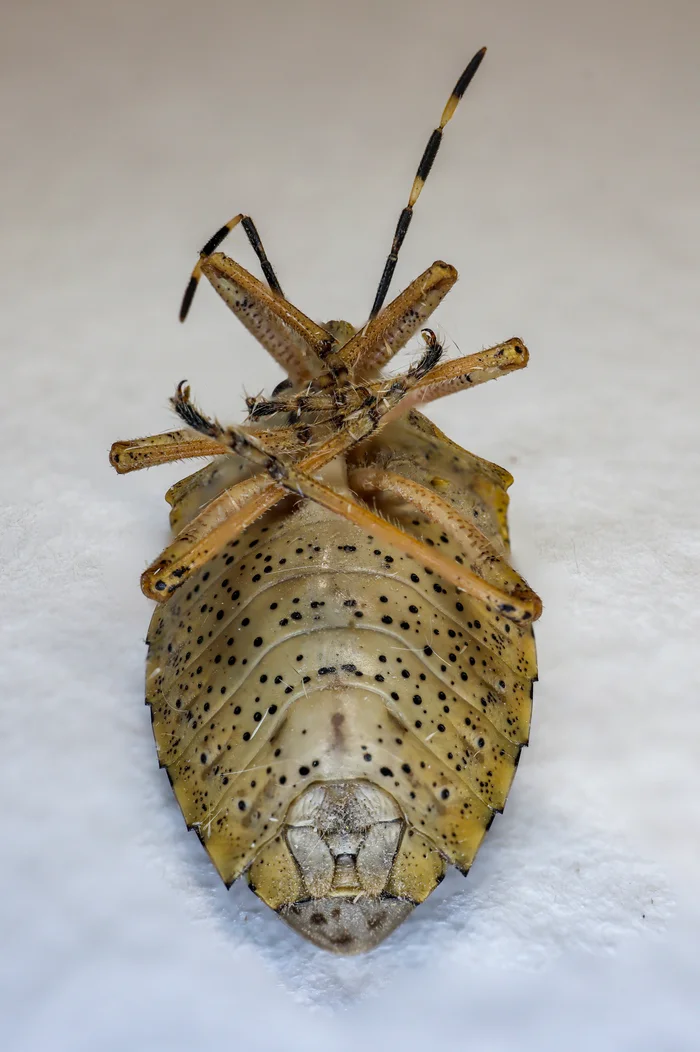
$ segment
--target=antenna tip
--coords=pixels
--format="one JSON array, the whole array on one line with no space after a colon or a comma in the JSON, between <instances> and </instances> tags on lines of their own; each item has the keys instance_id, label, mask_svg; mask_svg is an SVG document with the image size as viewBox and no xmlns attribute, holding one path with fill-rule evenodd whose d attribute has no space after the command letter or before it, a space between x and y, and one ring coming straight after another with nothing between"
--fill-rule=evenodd
<instances>
[{"instance_id":1,"label":"antenna tip","mask_svg":"<svg viewBox=\"0 0 700 1052\"><path fill-rule=\"evenodd\" d=\"M440 127L442 128L451 117L457 104L464 94L472 79L476 73L483 59L487 49L483 46L472 58L465 69L455 87L443 115Z\"/></svg>"}]
</instances>

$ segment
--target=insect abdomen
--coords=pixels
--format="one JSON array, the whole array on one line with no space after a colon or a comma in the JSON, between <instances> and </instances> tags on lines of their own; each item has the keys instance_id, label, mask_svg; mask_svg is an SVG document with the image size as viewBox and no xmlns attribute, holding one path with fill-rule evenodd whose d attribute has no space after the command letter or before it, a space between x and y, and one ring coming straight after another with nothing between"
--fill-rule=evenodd
<instances>
[{"instance_id":1,"label":"insect abdomen","mask_svg":"<svg viewBox=\"0 0 700 1052\"><path fill-rule=\"evenodd\" d=\"M521 629L395 550L379 544L358 528L308 502L271 513L214 558L155 613L149 634L148 694L161 764L166 766L188 825L195 828L227 884L247 869L257 894L307 935L328 948L350 953L373 945L440 881L446 860L467 871L495 812L503 809L522 744L527 741L535 663L531 628ZM478 519L480 528L506 550L505 517L507 474L448 443L425 419L413 413L408 421L389 426L382 435L381 456L385 467L410 443L412 472L444 488ZM405 528L458 560L462 557L449 538L415 511L395 503L386 511ZM363 843L374 845L364 864L359 863ZM345 829L346 852L331 816ZM362 453L377 461L381 451Z\"/></svg>"}]
</instances>

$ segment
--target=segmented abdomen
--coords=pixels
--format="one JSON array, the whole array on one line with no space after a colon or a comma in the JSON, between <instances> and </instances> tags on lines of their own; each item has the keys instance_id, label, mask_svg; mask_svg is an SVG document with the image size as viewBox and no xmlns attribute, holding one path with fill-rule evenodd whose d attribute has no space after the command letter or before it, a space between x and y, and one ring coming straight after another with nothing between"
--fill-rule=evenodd
<instances>
[{"instance_id":1,"label":"segmented abdomen","mask_svg":"<svg viewBox=\"0 0 700 1052\"><path fill-rule=\"evenodd\" d=\"M519 628L401 554L315 505L290 499L215 557L154 613L149 635L148 692L160 762L166 766L187 824L196 828L225 882L233 881L277 835L291 803L312 783L364 778L393 794L408 823L448 860L467 871L493 816L505 803L521 747L527 740L536 663L532 630ZM353 454L355 463L382 464L440 490L506 552L507 473L459 449L416 412ZM412 509L395 503L382 509L406 529L458 560L464 557L449 538ZM178 525L198 508L197 486L181 487ZM204 469L207 501L228 482L212 480L215 469Z\"/></svg>"}]
</instances>

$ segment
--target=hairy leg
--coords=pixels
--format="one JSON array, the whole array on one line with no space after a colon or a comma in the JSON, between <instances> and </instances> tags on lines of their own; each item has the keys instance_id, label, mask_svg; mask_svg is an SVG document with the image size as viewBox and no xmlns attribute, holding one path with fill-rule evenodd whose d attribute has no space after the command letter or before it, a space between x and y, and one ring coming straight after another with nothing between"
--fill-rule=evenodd
<instances>
[{"instance_id":1,"label":"hairy leg","mask_svg":"<svg viewBox=\"0 0 700 1052\"><path fill-rule=\"evenodd\" d=\"M226 448L214 440L202 436L190 430L184 429L131 440L117 441L112 445L110 453L110 463L118 473L124 474L141 469L188 458L214 456L227 452Z\"/></svg>"},{"instance_id":2,"label":"hairy leg","mask_svg":"<svg viewBox=\"0 0 700 1052\"><path fill-rule=\"evenodd\" d=\"M302 492L297 485L284 483L290 470L267 446L261 433L252 434L241 428L223 426L202 414L189 400L189 389L181 383L172 401L175 409L188 426L213 439L264 471L226 490L205 507L185 528L142 576L142 590L151 598L162 602L197 569L279 501L287 491ZM405 390L397 388L373 417L368 416L357 429L342 429L298 462L300 477L313 482L312 475L381 426L382 418L405 395ZM416 367L418 373L425 368L427 352Z\"/></svg>"},{"instance_id":3,"label":"hairy leg","mask_svg":"<svg viewBox=\"0 0 700 1052\"><path fill-rule=\"evenodd\" d=\"M266 474L258 474L227 489L210 503L179 533L175 539L141 575L141 589L147 597L162 602L193 573L219 552L226 544L235 539L284 496L284 489L274 484Z\"/></svg>"},{"instance_id":4,"label":"hairy leg","mask_svg":"<svg viewBox=\"0 0 700 1052\"><path fill-rule=\"evenodd\" d=\"M417 278L376 317L372 318L343 348L339 353L351 374L357 378L375 376L424 324L457 280L457 270L449 265L438 260Z\"/></svg>"},{"instance_id":5,"label":"hairy leg","mask_svg":"<svg viewBox=\"0 0 700 1052\"><path fill-rule=\"evenodd\" d=\"M221 253L216 253L202 259L198 266L224 301L249 331L284 369L295 384L307 381L319 373L323 362L336 345L334 338L285 299L267 289L264 284L233 260Z\"/></svg>"},{"instance_id":6,"label":"hairy leg","mask_svg":"<svg viewBox=\"0 0 700 1052\"><path fill-rule=\"evenodd\" d=\"M499 553L475 525L459 513L453 505L440 497L431 489L396 473L380 468L368 467L355 469L349 473L349 485L364 497L385 494L397 497L415 507L432 522L439 525L456 540L469 559L471 572L487 580L508 596L512 611L506 611L501 604L500 612L516 621L536 620L541 614L541 602L524 580Z\"/></svg>"},{"instance_id":7,"label":"hairy leg","mask_svg":"<svg viewBox=\"0 0 700 1052\"><path fill-rule=\"evenodd\" d=\"M230 454L230 450L215 439L205 438L190 430L182 430L113 443L110 452L110 462L119 475L185 459L208 457ZM308 442L308 435L303 427L281 427L273 429L256 431L253 435L265 443L266 448L275 453L290 453L304 447Z\"/></svg>"},{"instance_id":8,"label":"hairy leg","mask_svg":"<svg viewBox=\"0 0 700 1052\"><path fill-rule=\"evenodd\" d=\"M347 495L334 490L296 468L283 466L284 476L279 479L289 491L312 500L370 533L374 537L401 550L423 566L433 571L474 598L484 602L510 621L528 624L541 614L541 603L524 582L525 594L507 590L490 583L478 574L462 566L398 527Z\"/></svg>"},{"instance_id":9,"label":"hairy leg","mask_svg":"<svg viewBox=\"0 0 700 1052\"><path fill-rule=\"evenodd\" d=\"M344 390L305 391L287 398L273 400L251 399L249 405L251 419L257 420L280 412L300 413L310 411L326 414L351 410L361 414L362 410L383 402L397 384L405 386L405 395L392 415L404 414L413 406L426 403L468 387L473 387L525 367L529 357L527 349L521 340L514 338L490 349L471 355L433 365L421 375L421 370L416 368L398 376L350 385ZM440 347L430 329L424 329L423 334L429 349Z\"/></svg>"},{"instance_id":10,"label":"hairy leg","mask_svg":"<svg viewBox=\"0 0 700 1052\"><path fill-rule=\"evenodd\" d=\"M519 338L512 339L481 352L442 363L414 385L402 403L400 409L402 415L414 406L425 404L468 387L473 387L526 367L529 357L528 350ZM389 419L394 419L399 413L394 411Z\"/></svg>"}]
</instances>

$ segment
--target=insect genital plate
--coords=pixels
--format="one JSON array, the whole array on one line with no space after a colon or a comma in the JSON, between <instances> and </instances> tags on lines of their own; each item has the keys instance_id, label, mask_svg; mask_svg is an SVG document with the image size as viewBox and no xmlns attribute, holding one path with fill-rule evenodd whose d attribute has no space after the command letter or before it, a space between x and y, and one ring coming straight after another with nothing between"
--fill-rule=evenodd
<instances>
[{"instance_id":1,"label":"insect genital plate","mask_svg":"<svg viewBox=\"0 0 700 1052\"><path fill-rule=\"evenodd\" d=\"M250 398L245 426L223 425L196 408L183 382L172 401L184 427L164 434L114 444L110 462L121 473L185 458L211 457L208 464L168 490L174 540L141 577L144 594L158 602L148 634L147 694L160 763L165 767L189 828L195 829L227 886L245 873L254 892L300 933L327 950L352 954L375 947L438 885L449 863L466 873L495 814L502 811L529 727L536 660L532 623L541 613L541 602L510 564L506 521L510 473L457 446L416 409L419 405L525 367L529 354L519 338L449 362L433 330L422 328L423 351L404 374L387 377L381 371L427 320L458 278L453 266L436 261L385 308L396 259L446 126L484 56L482 48L467 66L431 135L398 225L368 321L360 330L341 320L317 325L286 300L251 217L238 214L203 246L180 309L184 321L202 274L288 376L269 397ZM216 249L239 222L258 256L267 285Z\"/></svg>"}]
</instances>

